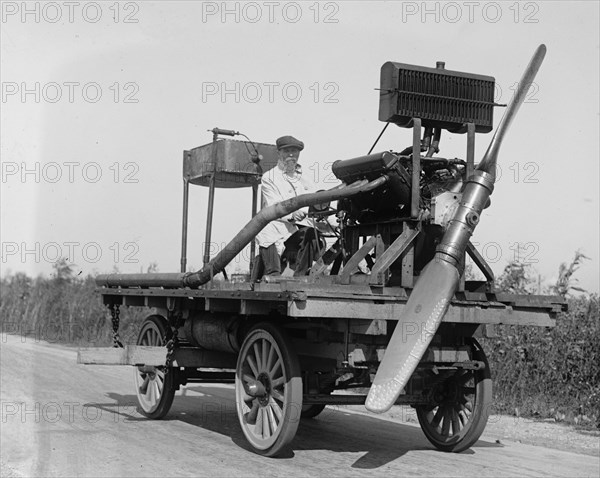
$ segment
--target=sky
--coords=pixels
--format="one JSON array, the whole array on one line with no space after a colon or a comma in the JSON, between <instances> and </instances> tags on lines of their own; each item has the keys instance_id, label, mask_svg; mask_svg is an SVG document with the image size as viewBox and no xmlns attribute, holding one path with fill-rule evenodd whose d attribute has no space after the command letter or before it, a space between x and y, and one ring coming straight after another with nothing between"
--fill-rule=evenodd
<instances>
[{"instance_id":1,"label":"sky","mask_svg":"<svg viewBox=\"0 0 600 478\"><path fill-rule=\"evenodd\" d=\"M81 274L146 271L153 262L161 272L178 272L181 248L182 152L210 142L214 126L239 131L258 142L273 143L278 136L292 134L307 144L300 158L304 171L325 187L336 185L329 171L332 161L365 155L384 125L378 119L380 66L389 61L434 67L437 61L445 61L447 69L492 76L496 79L496 102L507 103L537 45L546 44L548 52L539 73L499 152L499 174L491 205L484 213L472 240L498 275L513 258L529 264L543 286L554 283L560 263L570 261L578 249L589 257L575 274L581 288L599 292L599 2L360 2L109 2L2 2L0 62L1 87L1 273L49 274L57 257L66 257ZM251 190L244 188L216 190L213 238L215 253L251 218ZM191 186L188 270L201 268L206 221L207 187ZM391 125L375 149L400 151L411 143L411 131ZM443 157L466 157L466 136L443 133L440 146ZM476 138L476 161L483 156L492 135L483 133ZM246 266L243 256L228 266L229 273ZM494 123L499 123L503 108L495 108Z\"/></svg>"}]
</instances>

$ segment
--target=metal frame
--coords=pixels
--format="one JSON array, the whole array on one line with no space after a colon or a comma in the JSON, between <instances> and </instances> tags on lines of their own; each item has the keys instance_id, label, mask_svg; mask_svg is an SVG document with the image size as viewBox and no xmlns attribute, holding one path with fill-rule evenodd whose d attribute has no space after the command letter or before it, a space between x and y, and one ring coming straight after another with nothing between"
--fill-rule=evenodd
<instances>
[{"instance_id":1,"label":"metal frame","mask_svg":"<svg viewBox=\"0 0 600 478\"><path fill-rule=\"evenodd\" d=\"M218 172L218 150L216 146L222 131L228 131L215 128L213 132L212 144L213 146L211 162L210 163L211 171L204 175L208 177L208 184L203 184L208 187L207 211L205 237L205 245L203 255L203 265L206 266L210 260L210 245L212 237L213 217L214 211L215 189L217 188L216 179ZM187 266L187 250L188 234L189 212L189 187L192 178L187 175L184 168L183 187L182 241L181 246L180 272L185 274ZM249 184L252 189L252 194L251 217L256 215L258 207L258 182ZM186 161L190 160L192 152L187 150L183 152L183 161L185 166ZM251 244L251 257L254 257L255 251L255 245L253 241ZM252 269L252 261L250 261L250 269ZM243 174L248 177L248 172Z\"/></svg>"}]
</instances>

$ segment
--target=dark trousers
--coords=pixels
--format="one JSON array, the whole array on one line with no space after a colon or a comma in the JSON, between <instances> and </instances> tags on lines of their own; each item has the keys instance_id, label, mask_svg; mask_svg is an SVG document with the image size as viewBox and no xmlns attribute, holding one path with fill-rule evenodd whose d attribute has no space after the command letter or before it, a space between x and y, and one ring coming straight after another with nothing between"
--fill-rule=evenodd
<instances>
[{"instance_id":1,"label":"dark trousers","mask_svg":"<svg viewBox=\"0 0 600 478\"><path fill-rule=\"evenodd\" d=\"M284 267L289 266L294 272L294 276L302 276L307 274L314 262L324 250L326 243L321 234L315 229L309 227L305 227L292 234L285 242L285 248L282 257L279 256L275 243L267 247L259 247L259 252L254 261L252 270L251 279L254 282L258 281L262 276L273 275L280 275Z\"/></svg>"},{"instance_id":2,"label":"dark trousers","mask_svg":"<svg viewBox=\"0 0 600 478\"><path fill-rule=\"evenodd\" d=\"M259 247L258 255L254 259L252 266L251 277L251 282L258 282L265 275L281 275L281 260L278 253L275 244L268 247Z\"/></svg>"},{"instance_id":3,"label":"dark trousers","mask_svg":"<svg viewBox=\"0 0 600 478\"><path fill-rule=\"evenodd\" d=\"M302 276L307 275L314 262L324 250L326 244L321 234L315 229L311 227L303 227L290 236L285 242L285 249L283 253L282 262L290 266L294 271L294 276Z\"/></svg>"},{"instance_id":4,"label":"dark trousers","mask_svg":"<svg viewBox=\"0 0 600 478\"><path fill-rule=\"evenodd\" d=\"M277 275L281 274L281 260L276 247L274 243L268 247L259 247L259 252L262 263L264 268L262 275Z\"/></svg>"}]
</instances>

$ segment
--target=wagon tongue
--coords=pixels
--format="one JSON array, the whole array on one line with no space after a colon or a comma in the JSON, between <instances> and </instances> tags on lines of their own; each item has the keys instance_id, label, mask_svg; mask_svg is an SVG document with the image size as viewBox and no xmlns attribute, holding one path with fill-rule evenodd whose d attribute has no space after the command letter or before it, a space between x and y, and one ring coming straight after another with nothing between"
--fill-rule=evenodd
<instances>
[{"instance_id":1,"label":"wagon tongue","mask_svg":"<svg viewBox=\"0 0 600 478\"><path fill-rule=\"evenodd\" d=\"M445 314L458 285L462 269L461 263L470 237L479 221L479 217L493 191L498 151L507 131L523 101L544 58L546 51L545 45L540 45L534 54L519 83L518 88L499 125L482 160L479 164L472 177L468 179L462 191L463 199L437 248L435 257L424 269L404 308L368 395L365 406L369 411L380 413L387 411L395 402L419 363L437 330ZM406 330L420 330L418 334L406 334Z\"/></svg>"}]
</instances>

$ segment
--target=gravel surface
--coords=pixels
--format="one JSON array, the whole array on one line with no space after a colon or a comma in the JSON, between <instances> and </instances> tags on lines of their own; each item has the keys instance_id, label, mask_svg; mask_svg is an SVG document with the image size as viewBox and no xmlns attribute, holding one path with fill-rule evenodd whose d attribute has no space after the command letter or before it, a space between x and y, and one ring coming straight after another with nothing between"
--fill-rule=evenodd
<instances>
[{"instance_id":1,"label":"gravel surface","mask_svg":"<svg viewBox=\"0 0 600 478\"><path fill-rule=\"evenodd\" d=\"M482 439L470 450L458 454L438 452L428 443L419 427L415 411L409 407L396 407L382 416L368 413L364 406L328 407L317 419L302 421L289 456L276 460L267 460L249 451L238 422L232 385L190 384L180 392L167 419L156 421L142 419L135 411L135 395L132 390L131 371L126 367L76 365L76 352L69 347L23 341L8 335L0 350L0 397L6 405L0 430L0 476L10 478L30 476L215 476L215 470L221 476L326 476L330 478L354 476L456 476L493 477L534 476L543 478L569 476L600 476L599 432L586 433L561 424L504 416L492 416ZM49 406L62 412L59 419L47 415Z\"/></svg>"}]
</instances>

